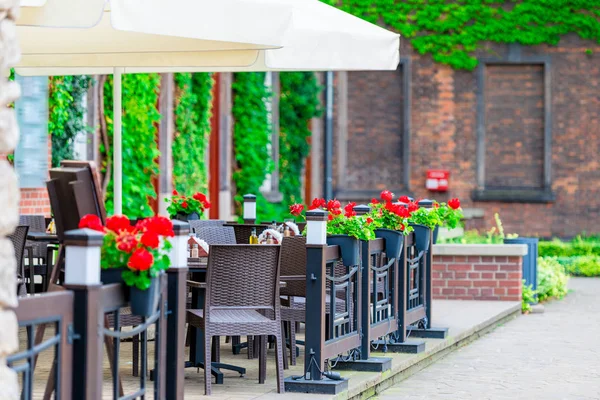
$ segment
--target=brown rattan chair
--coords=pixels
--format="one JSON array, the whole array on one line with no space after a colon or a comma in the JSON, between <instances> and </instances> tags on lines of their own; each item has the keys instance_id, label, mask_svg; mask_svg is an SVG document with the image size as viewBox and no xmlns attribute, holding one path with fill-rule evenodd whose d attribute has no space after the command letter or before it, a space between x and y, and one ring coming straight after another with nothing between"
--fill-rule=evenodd
<instances>
[{"instance_id":1,"label":"brown rattan chair","mask_svg":"<svg viewBox=\"0 0 600 400\"><path fill-rule=\"evenodd\" d=\"M27 264L24 271L29 272L30 281L29 282L29 291L32 295L35 291L34 275L42 275L42 287L46 290L48 283L48 274L49 270L47 260L51 259L48 243L29 241L28 239L25 249L27 253ZM46 232L46 218L42 215L20 215L20 225L25 225L29 226L29 232Z\"/></svg>"},{"instance_id":2,"label":"brown rattan chair","mask_svg":"<svg viewBox=\"0 0 600 400\"><path fill-rule=\"evenodd\" d=\"M191 232L198 233L195 231L199 228L211 226L223 226L225 222L226 221L220 220L216 220L211 219L207 220L192 220L188 221L190 228Z\"/></svg>"},{"instance_id":3,"label":"brown rattan chair","mask_svg":"<svg viewBox=\"0 0 600 400\"><path fill-rule=\"evenodd\" d=\"M25 286L25 278L24 263L23 261L27 235L29 227L25 225L19 225L12 234L8 236L11 241L13 245L17 264L17 271L21 271L17 273L17 292L20 297L27 294Z\"/></svg>"},{"instance_id":4,"label":"brown rattan chair","mask_svg":"<svg viewBox=\"0 0 600 400\"><path fill-rule=\"evenodd\" d=\"M198 226L195 230L196 236L201 239L205 241L209 246L223 244L236 244L236 237L233 228L228 226L212 226Z\"/></svg>"},{"instance_id":5,"label":"brown rattan chair","mask_svg":"<svg viewBox=\"0 0 600 400\"><path fill-rule=\"evenodd\" d=\"M277 386L279 394L284 392L283 377L283 345L281 329L279 290L280 245L213 245L210 249L208 261L205 306L203 310L189 310L187 315L189 324L205 331L205 365L211 365L211 337L216 336L260 336L273 335L276 339L277 369ZM205 394L211 394L211 368L205 368ZM260 351L259 378L266 369L266 360L263 351ZM271 311L272 318L265 316L264 311Z\"/></svg>"}]
</instances>

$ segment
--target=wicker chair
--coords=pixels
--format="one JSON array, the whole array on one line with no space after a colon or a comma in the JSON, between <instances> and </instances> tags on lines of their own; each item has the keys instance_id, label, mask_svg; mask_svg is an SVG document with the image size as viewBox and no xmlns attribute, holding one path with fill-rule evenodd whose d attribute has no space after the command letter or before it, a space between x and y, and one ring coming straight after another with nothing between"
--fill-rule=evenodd
<instances>
[{"instance_id":1,"label":"wicker chair","mask_svg":"<svg viewBox=\"0 0 600 400\"><path fill-rule=\"evenodd\" d=\"M211 219L207 220L194 220L188 221L188 222L190 226L190 230L195 233L198 228L212 226L223 226L225 222L226 221L220 220L214 220Z\"/></svg>"},{"instance_id":2,"label":"wicker chair","mask_svg":"<svg viewBox=\"0 0 600 400\"><path fill-rule=\"evenodd\" d=\"M198 226L195 230L196 236L201 239L205 241L209 246L213 245L226 244L236 244L236 237L233 228L228 226L216 226Z\"/></svg>"},{"instance_id":3,"label":"wicker chair","mask_svg":"<svg viewBox=\"0 0 600 400\"><path fill-rule=\"evenodd\" d=\"M27 294L25 286L25 275L23 257L24 259L24 253L28 231L29 227L25 225L19 225L12 234L8 236L12 243L14 247L14 251L17 263L17 270L20 271L17 275L17 292L20 297Z\"/></svg>"},{"instance_id":4,"label":"wicker chair","mask_svg":"<svg viewBox=\"0 0 600 400\"><path fill-rule=\"evenodd\" d=\"M29 272L30 279L29 286L29 291L32 295L35 291L34 275L41 275L43 278L43 287L45 291L48 284L48 274L49 270L47 262L50 258L48 244L41 242L27 241L26 245L27 257L28 262L24 269ZM46 232L46 218L42 215L20 215L20 225L25 225L29 226L29 232ZM33 263L35 259L38 263Z\"/></svg>"},{"instance_id":5,"label":"wicker chair","mask_svg":"<svg viewBox=\"0 0 600 400\"><path fill-rule=\"evenodd\" d=\"M273 335L276 339L277 369L277 386L279 394L284 392L283 377L283 346L281 325L279 291L280 245L213 245L209 251L205 304L204 310L189 310L187 315L189 324L205 331L205 365L211 365L211 337L216 336L225 336L248 335L258 336ZM205 368L205 395L211 394L211 368ZM266 358L261 350L259 365L259 380L266 370ZM269 318L262 313L265 309L271 311L273 318ZM265 344L262 339L263 349Z\"/></svg>"}]
</instances>

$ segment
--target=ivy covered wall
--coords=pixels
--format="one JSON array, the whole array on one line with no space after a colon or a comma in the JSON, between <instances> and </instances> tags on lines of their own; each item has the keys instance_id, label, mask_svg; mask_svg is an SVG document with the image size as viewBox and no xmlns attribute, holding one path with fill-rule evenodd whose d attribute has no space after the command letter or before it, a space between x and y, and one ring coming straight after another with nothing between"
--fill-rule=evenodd
<instances>
[{"instance_id":1,"label":"ivy covered wall","mask_svg":"<svg viewBox=\"0 0 600 400\"><path fill-rule=\"evenodd\" d=\"M434 61L450 65L454 68L472 70L478 64L474 53L486 42L509 43L519 43L523 45L557 44L561 36L572 32L584 38L600 43L600 2L596 0L578 0L574 1L554 0L366 0L321 0L368 21L385 26L401 34L403 38L409 40L414 49L421 54L430 54Z\"/></svg>"},{"instance_id":2,"label":"ivy covered wall","mask_svg":"<svg viewBox=\"0 0 600 400\"><path fill-rule=\"evenodd\" d=\"M214 80L211 73L177 73L175 77L175 105L174 109L175 127L175 133L172 145L173 163L173 186L178 192L190 194L197 192L206 193L208 188L206 160L206 154L210 129L210 125L212 98L212 91Z\"/></svg>"}]
</instances>

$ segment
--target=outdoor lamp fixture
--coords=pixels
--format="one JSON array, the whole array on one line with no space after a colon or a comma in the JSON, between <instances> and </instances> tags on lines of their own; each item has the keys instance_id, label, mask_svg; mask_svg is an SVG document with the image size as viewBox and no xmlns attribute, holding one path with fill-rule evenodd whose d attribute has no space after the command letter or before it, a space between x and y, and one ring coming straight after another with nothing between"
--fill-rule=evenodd
<instances>
[{"instance_id":1,"label":"outdoor lamp fixture","mask_svg":"<svg viewBox=\"0 0 600 400\"><path fill-rule=\"evenodd\" d=\"M358 205L353 208L357 215L364 215L370 212L371 210L371 208L367 205L361 204L363 205Z\"/></svg>"},{"instance_id":2,"label":"outdoor lamp fixture","mask_svg":"<svg viewBox=\"0 0 600 400\"><path fill-rule=\"evenodd\" d=\"M183 268L187 266L188 251L187 249L190 230L190 226L189 223L177 220L172 220L173 225L173 229L175 236L170 240L172 247L169 253L169 256L172 268Z\"/></svg>"},{"instance_id":3,"label":"outdoor lamp fixture","mask_svg":"<svg viewBox=\"0 0 600 400\"><path fill-rule=\"evenodd\" d=\"M243 196L243 219L245 223L256 223L256 196L252 194L247 194Z\"/></svg>"},{"instance_id":4,"label":"outdoor lamp fixture","mask_svg":"<svg viewBox=\"0 0 600 400\"><path fill-rule=\"evenodd\" d=\"M307 212L306 214L307 226L306 224L307 229L306 244L309 245L325 245L327 240L327 227L328 213L324 211L319 209L315 209Z\"/></svg>"},{"instance_id":5,"label":"outdoor lamp fixture","mask_svg":"<svg viewBox=\"0 0 600 400\"><path fill-rule=\"evenodd\" d=\"M100 275L100 263L101 249L104 235L100 232L86 228L82 229L72 230L65 232L64 244L66 248L65 269L65 284L70 285L97 285L101 284Z\"/></svg>"}]
</instances>

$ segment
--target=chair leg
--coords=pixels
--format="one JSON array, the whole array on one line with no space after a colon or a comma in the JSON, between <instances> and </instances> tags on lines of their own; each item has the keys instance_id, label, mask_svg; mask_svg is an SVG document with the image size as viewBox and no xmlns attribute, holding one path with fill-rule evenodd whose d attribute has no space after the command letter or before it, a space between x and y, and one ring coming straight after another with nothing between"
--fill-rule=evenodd
<instances>
[{"instance_id":1,"label":"chair leg","mask_svg":"<svg viewBox=\"0 0 600 400\"><path fill-rule=\"evenodd\" d=\"M266 379L266 369L267 347L267 336L263 335L255 338L259 343L259 384L264 384Z\"/></svg>"},{"instance_id":2,"label":"chair leg","mask_svg":"<svg viewBox=\"0 0 600 400\"><path fill-rule=\"evenodd\" d=\"M247 336L247 355L248 359L253 359L254 357L254 340L253 336Z\"/></svg>"},{"instance_id":3,"label":"chair leg","mask_svg":"<svg viewBox=\"0 0 600 400\"><path fill-rule=\"evenodd\" d=\"M133 367L133 374L131 374L135 377L139 376L139 349L140 345L139 341L140 339L140 335L136 335L132 337L132 343L133 349L132 348Z\"/></svg>"},{"instance_id":4,"label":"chair leg","mask_svg":"<svg viewBox=\"0 0 600 400\"><path fill-rule=\"evenodd\" d=\"M211 336L205 334L205 358L204 363L205 385L205 395L211 395L211 378L212 380L211 371L212 371L211 364Z\"/></svg>"},{"instance_id":5,"label":"chair leg","mask_svg":"<svg viewBox=\"0 0 600 400\"><path fill-rule=\"evenodd\" d=\"M220 338L219 336L215 336L212 340L212 348L213 353L212 357L214 362L220 362Z\"/></svg>"},{"instance_id":6,"label":"chair leg","mask_svg":"<svg viewBox=\"0 0 600 400\"><path fill-rule=\"evenodd\" d=\"M281 330L284 343L286 342L288 322L283 320L281 324L282 328ZM289 369L288 358L287 360L287 355L285 355L285 351L284 350L283 365L284 370L285 370Z\"/></svg>"},{"instance_id":7,"label":"chair leg","mask_svg":"<svg viewBox=\"0 0 600 400\"><path fill-rule=\"evenodd\" d=\"M230 336L226 336L225 341L226 344L230 343L231 339L231 338Z\"/></svg>"},{"instance_id":8,"label":"chair leg","mask_svg":"<svg viewBox=\"0 0 600 400\"><path fill-rule=\"evenodd\" d=\"M284 350L284 346L282 338L281 333L277 333L276 336L276 353L277 363L276 367L277 377L277 387L278 393L285 393L284 385L283 366Z\"/></svg>"},{"instance_id":9,"label":"chair leg","mask_svg":"<svg viewBox=\"0 0 600 400\"><path fill-rule=\"evenodd\" d=\"M296 332L296 323L294 322L290 322L290 364L293 366L297 365L296 364Z\"/></svg>"}]
</instances>

